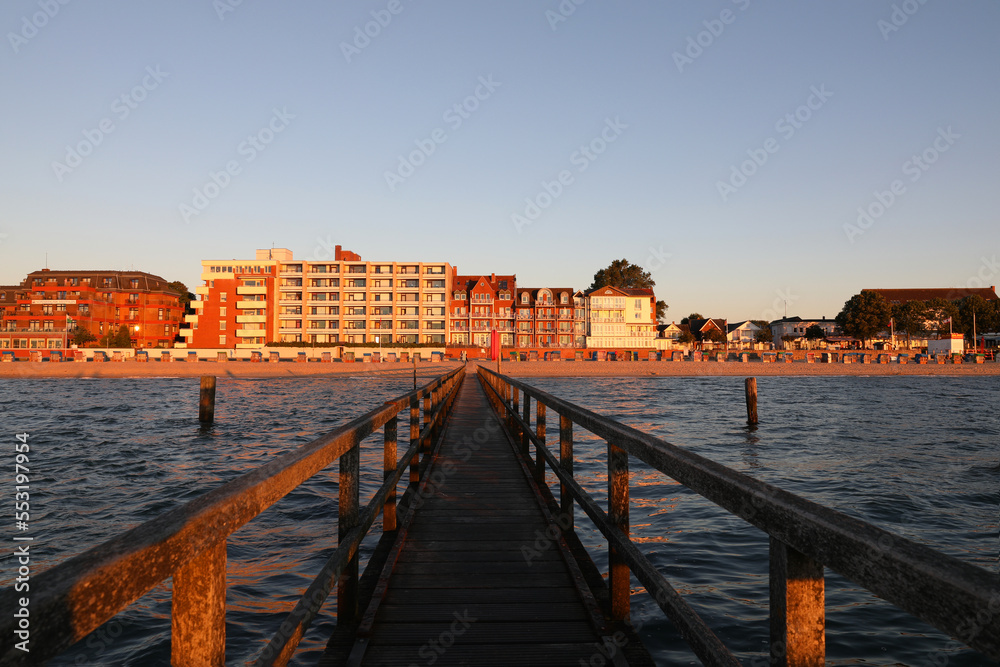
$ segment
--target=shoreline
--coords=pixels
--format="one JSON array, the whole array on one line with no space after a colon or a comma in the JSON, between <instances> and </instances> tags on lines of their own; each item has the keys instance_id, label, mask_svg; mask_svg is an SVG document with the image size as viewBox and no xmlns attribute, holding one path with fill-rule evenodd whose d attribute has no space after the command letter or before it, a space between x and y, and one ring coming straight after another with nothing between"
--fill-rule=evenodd
<instances>
[{"instance_id":1,"label":"shoreline","mask_svg":"<svg viewBox=\"0 0 1000 667\"><path fill-rule=\"evenodd\" d=\"M513 377L636 377L829 376L936 376L959 377L1000 376L1000 363L968 364L914 364L808 363L801 361L787 363L692 361L535 361L502 363L502 372ZM212 375L219 377L250 379L313 377L408 377L413 375L414 364L397 362L376 363L266 362L257 363L240 361L157 362L24 362L0 363L0 379L85 378L179 378ZM417 375L425 378L447 372L463 362L445 360L441 362L421 362L416 365ZM480 364L495 371L497 362L470 361L467 366L471 372Z\"/></svg>"}]
</instances>

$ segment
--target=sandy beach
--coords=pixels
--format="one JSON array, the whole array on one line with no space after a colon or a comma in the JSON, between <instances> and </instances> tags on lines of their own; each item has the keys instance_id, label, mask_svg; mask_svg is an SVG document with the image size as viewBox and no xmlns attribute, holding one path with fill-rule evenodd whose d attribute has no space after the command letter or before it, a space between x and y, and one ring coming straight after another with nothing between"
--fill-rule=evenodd
<instances>
[{"instance_id":1,"label":"sandy beach","mask_svg":"<svg viewBox=\"0 0 1000 667\"><path fill-rule=\"evenodd\" d=\"M807 363L803 361L787 363L693 361L538 361L502 363L502 372L513 377L636 377L659 376L694 377L709 376L860 376L888 375L927 376L1000 376L1000 363L968 364L842 364ZM412 376L414 365L406 363L377 363L265 362L257 363L241 361L158 362L24 362L0 363L0 378L81 378L196 377L204 375L238 378L272 378L339 376ZM424 378L446 372L462 363L454 361L417 363L417 375ZM495 371L495 361L483 364ZM471 372L479 362L472 361L468 367Z\"/></svg>"}]
</instances>

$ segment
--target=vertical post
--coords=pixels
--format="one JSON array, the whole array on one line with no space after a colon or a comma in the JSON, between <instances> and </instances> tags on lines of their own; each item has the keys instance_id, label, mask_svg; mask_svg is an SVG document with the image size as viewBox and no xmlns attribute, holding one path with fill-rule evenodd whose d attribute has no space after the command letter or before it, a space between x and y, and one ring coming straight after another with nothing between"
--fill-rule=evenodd
<instances>
[{"instance_id":1,"label":"vertical post","mask_svg":"<svg viewBox=\"0 0 1000 667\"><path fill-rule=\"evenodd\" d=\"M529 447L530 443L528 432L530 425L530 406L531 400L529 395L525 393L524 397L523 414L522 418L526 427L522 432L522 453L525 458L530 460L530 451Z\"/></svg>"},{"instance_id":2,"label":"vertical post","mask_svg":"<svg viewBox=\"0 0 1000 667\"><path fill-rule=\"evenodd\" d=\"M770 537L770 640L772 663L784 667L822 667L825 663L825 591L823 566L775 538Z\"/></svg>"},{"instance_id":3,"label":"vertical post","mask_svg":"<svg viewBox=\"0 0 1000 667\"><path fill-rule=\"evenodd\" d=\"M171 610L171 664L176 666L189 665L210 665L222 667L225 663L226 540L223 539L203 551L176 571L173 576Z\"/></svg>"},{"instance_id":4,"label":"vertical post","mask_svg":"<svg viewBox=\"0 0 1000 667\"><path fill-rule=\"evenodd\" d=\"M417 442L419 435L419 400L417 396L413 395L410 400L410 446ZM420 455L419 448L411 460L410 471L410 484L415 485L419 483L419 463Z\"/></svg>"},{"instance_id":5,"label":"vertical post","mask_svg":"<svg viewBox=\"0 0 1000 667\"><path fill-rule=\"evenodd\" d=\"M568 416L560 414L560 464L563 471L569 475L573 476L573 445L572 422ZM573 499L566 484L560 484L560 502L562 521L568 522L563 530L572 530L574 525L574 510Z\"/></svg>"},{"instance_id":6,"label":"vertical post","mask_svg":"<svg viewBox=\"0 0 1000 667\"><path fill-rule=\"evenodd\" d=\"M534 474L535 481L540 484L544 482L545 474L545 459L542 450L542 446L545 442L546 434L546 406L543 402L536 400L536 436L541 444L536 446L536 456Z\"/></svg>"},{"instance_id":7,"label":"vertical post","mask_svg":"<svg viewBox=\"0 0 1000 667\"><path fill-rule=\"evenodd\" d=\"M421 444L420 449L423 454L423 459L426 460L429 455L432 437L428 429L431 422L431 417L433 410L433 388L424 395L423 408L423 421L422 430L427 432L427 438Z\"/></svg>"},{"instance_id":8,"label":"vertical post","mask_svg":"<svg viewBox=\"0 0 1000 667\"><path fill-rule=\"evenodd\" d=\"M518 414L520 408L519 389L512 385L512 409L510 421L511 429L515 435L517 431L513 417Z\"/></svg>"},{"instance_id":9,"label":"vertical post","mask_svg":"<svg viewBox=\"0 0 1000 667\"><path fill-rule=\"evenodd\" d=\"M216 391L216 376L202 376L200 382L199 421L206 424L211 424L214 420L215 399Z\"/></svg>"},{"instance_id":10,"label":"vertical post","mask_svg":"<svg viewBox=\"0 0 1000 667\"><path fill-rule=\"evenodd\" d=\"M757 399L757 382L755 377L746 378L745 383L746 406L747 412L747 421L749 425L756 425L758 422Z\"/></svg>"},{"instance_id":11,"label":"vertical post","mask_svg":"<svg viewBox=\"0 0 1000 667\"><path fill-rule=\"evenodd\" d=\"M394 415L386 423L384 427L384 480L393 476L397 468L397 443L398 417ZM396 530L396 489L395 484L388 492L383 508L383 532Z\"/></svg>"},{"instance_id":12,"label":"vertical post","mask_svg":"<svg viewBox=\"0 0 1000 667\"><path fill-rule=\"evenodd\" d=\"M359 524L359 492L360 446L356 444L339 458L338 546L352 528ZM338 581L337 603L338 607L338 625L347 625L357 617L359 604L358 595L359 569L358 553L354 554Z\"/></svg>"},{"instance_id":13,"label":"vertical post","mask_svg":"<svg viewBox=\"0 0 1000 667\"><path fill-rule=\"evenodd\" d=\"M628 456L626 451L608 442L608 519L626 536L630 533L629 520L629 479ZM614 548L609 547L609 587L611 614L611 621L628 621L630 608L630 569Z\"/></svg>"},{"instance_id":14,"label":"vertical post","mask_svg":"<svg viewBox=\"0 0 1000 667\"><path fill-rule=\"evenodd\" d=\"M411 352L411 356L413 363L413 390L415 391L417 388L417 372L416 359L415 354Z\"/></svg>"}]
</instances>

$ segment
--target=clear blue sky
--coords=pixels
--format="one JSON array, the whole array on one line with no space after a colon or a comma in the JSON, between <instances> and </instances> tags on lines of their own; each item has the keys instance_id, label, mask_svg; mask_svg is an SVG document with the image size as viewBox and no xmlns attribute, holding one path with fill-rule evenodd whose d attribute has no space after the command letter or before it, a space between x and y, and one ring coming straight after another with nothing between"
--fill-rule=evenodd
<instances>
[{"instance_id":1,"label":"clear blue sky","mask_svg":"<svg viewBox=\"0 0 1000 667\"><path fill-rule=\"evenodd\" d=\"M1000 244L998 166L1000 155L1000 5L993 1L845 0L834 2L613 2L572 0L297 2L211 0L149 3L7 0L0 7L0 82L0 283L15 283L47 261L52 268L132 268L197 285L202 258L249 258L258 247L289 247L301 258L325 253L323 244L340 244L367 259L450 261L464 273L516 273L520 285L588 287L595 271L622 256L651 270L671 320L695 311L732 320L780 315L833 316L850 296L865 287L942 287L1000 283ZM858 207L882 214L858 223ZM933 164L911 162L926 152Z\"/></svg>"}]
</instances>

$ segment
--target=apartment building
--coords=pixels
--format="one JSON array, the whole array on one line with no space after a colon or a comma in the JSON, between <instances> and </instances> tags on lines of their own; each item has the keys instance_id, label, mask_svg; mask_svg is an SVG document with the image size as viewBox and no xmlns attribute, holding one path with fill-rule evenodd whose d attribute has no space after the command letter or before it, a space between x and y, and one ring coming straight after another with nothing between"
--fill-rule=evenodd
<instances>
[{"instance_id":1,"label":"apartment building","mask_svg":"<svg viewBox=\"0 0 1000 667\"><path fill-rule=\"evenodd\" d=\"M179 330L183 313L179 294L171 289L163 278L145 272L100 270L88 271L43 269L29 274L20 285L0 287L0 349L27 350L50 350L68 347L75 328L85 329L99 338L110 333L117 333L123 325L128 327L133 345L140 348L172 347Z\"/></svg>"},{"instance_id":2,"label":"apartment building","mask_svg":"<svg viewBox=\"0 0 1000 667\"><path fill-rule=\"evenodd\" d=\"M521 348L565 348L584 347L585 343L584 328L586 307L582 293L576 292L570 288L516 288L515 325L516 347Z\"/></svg>"},{"instance_id":3,"label":"apartment building","mask_svg":"<svg viewBox=\"0 0 1000 667\"><path fill-rule=\"evenodd\" d=\"M452 288L449 306L449 345L488 347L490 343L490 332L495 329L499 333L501 346L514 347L514 297L517 278L513 275L457 275L457 269L453 269Z\"/></svg>"},{"instance_id":4,"label":"apartment building","mask_svg":"<svg viewBox=\"0 0 1000 667\"><path fill-rule=\"evenodd\" d=\"M587 325L586 348L653 348L656 335L656 313L655 296L652 289L644 288L621 288L606 286L587 292Z\"/></svg>"},{"instance_id":5,"label":"apartment building","mask_svg":"<svg viewBox=\"0 0 1000 667\"><path fill-rule=\"evenodd\" d=\"M202 265L202 285L196 288L201 300L192 303L197 312L189 317L190 329L183 333L190 348L259 348L270 342L303 342L317 345L417 343L445 344L447 337L447 311L453 271L450 264L442 262L367 262L357 254L336 246L333 260L295 260L291 250L280 248L257 250L255 260L203 260Z\"/></svg>"}]
</instances>

